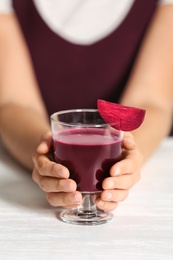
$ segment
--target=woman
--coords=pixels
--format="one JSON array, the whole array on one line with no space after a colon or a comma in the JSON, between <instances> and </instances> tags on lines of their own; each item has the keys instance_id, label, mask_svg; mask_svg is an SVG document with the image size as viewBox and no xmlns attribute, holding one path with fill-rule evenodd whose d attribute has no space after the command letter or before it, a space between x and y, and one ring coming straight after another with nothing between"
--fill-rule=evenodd
<instances>
[{"instance_id":1,"label":"woman","mask_svg":"<svg viewBox=\"0 0 173 260\"><path fill-rule=\"evenodd\" d=\"M126 133L123 142L123 159L112 167L110 171L110 177L103 181L103 191L96 202L99 208L106 210L113 210L119 202L126 198L130 189L139 179L141 166L152 154L162 139L170 132L172 120L173 75L172 71L173 65L173 0L157 0L96 1L69 1L9 0L2 0L0 6L0 131L2 140L9 151L23 166L31 170L33 179L45 193L50 204L54 206L72 207L81 204L82 198L81 193L76 190L76 183L70 179L68 169L50 160L47 154L51 151L52 141L49 120L50 114L58 110L74 108L94 108L98 98L142 108L147 110L147 114L144 124L132 133Z\"/></svg>"}]
</instances>

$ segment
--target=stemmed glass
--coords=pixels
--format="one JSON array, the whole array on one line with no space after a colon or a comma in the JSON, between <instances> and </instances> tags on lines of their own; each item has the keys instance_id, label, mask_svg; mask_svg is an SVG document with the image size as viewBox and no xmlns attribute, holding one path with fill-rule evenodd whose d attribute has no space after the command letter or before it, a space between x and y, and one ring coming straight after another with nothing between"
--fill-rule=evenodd
<instances>
[{"instance_id":1,"label":"stemmed glass","mask_svg":"<svg viewBox=\"0 0 173 260\"><path fill-rule=\"evenodd\" d=\"M77 190L81 192L83 197L83 202L79 207L71 209L64 209L60 215L60 219L66 223L86 225L96 225L105 223L109 221L113 218L113 214L111 212L103 211L96 207L95 200L100 194L102 190L102 182L105 178L110 176L109 173L110 167L120 159L121 155L121 143L123 136L123 132L115 129L116 121L112 124L106 124L99 114L97 109L78 109L74 110L66 110L57 112L51 115L51 124L54 146L55 162L62 164L68 168L70 172L70 178L74 180L77 184Z\"/></svg>"}]
</instances>

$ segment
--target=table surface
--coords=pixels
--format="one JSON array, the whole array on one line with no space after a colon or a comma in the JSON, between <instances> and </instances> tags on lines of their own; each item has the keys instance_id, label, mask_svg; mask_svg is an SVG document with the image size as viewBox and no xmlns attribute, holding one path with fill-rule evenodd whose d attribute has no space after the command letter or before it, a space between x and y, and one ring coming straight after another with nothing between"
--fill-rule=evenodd
<instances>
[{"instance_id":1,"label":"table surface","mask_svg":"<svg viewBox=\"0 0 173 260\"><path fill-rule=\"evenodd\" d=\"M114 212L114 219L109 223L97 226L82 226L67 224L58 220L56 216L58 209L50 206L47 202L44 194L31 179L31 174L20 167L8 154L0 144L0 259L7 260L16 259L16 260L70 259L100 259L141 260L145 259L154 260L166 260L173 259L173 138L169 137L164 140L152 157L145 165L142 171L142 179L133 188L125 202L120 203L118 207Z\"/></svg>"}]
</instances>

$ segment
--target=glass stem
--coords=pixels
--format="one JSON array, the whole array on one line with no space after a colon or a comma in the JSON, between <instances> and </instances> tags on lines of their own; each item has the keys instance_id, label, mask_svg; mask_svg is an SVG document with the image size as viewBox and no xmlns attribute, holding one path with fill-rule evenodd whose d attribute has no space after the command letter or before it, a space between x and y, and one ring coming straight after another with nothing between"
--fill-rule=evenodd
<instances>
[{"instance_id":1,"label":"glass stem","mask_svg":"<svg viewBox=\"0 0 173 260\"><path fill-rule=\"evenodd\" d=\"M97 196L97 194L85 193L81 194L83 195L83 199L82 203L78 208L79 214L83 214L81 213L86 214L86 213L89 214L94 214L97 210L97 208L95 204L95 200Z\"/></svg>"}]
</instances>

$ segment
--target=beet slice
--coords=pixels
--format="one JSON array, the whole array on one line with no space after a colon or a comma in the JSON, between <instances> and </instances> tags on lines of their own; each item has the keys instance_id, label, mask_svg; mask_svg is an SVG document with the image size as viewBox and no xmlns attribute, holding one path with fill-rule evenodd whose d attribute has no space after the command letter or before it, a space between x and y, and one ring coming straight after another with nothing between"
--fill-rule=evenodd
<instances>
[{"instance_id":1,"label":"beet slice","mask_svg":"<svg viewBox=\"0 0 173 260\"><path fill-rule=\"evenodd\" d=\"M97 105L98 111L103 119L109 124L113 123L117 123L116 126L112 126L118 130L127 131L131 131L136 129L141 125L144 120L146 110L134 107L126 106L119 104L114 103L99 99L97 101Z\"/></svg>"}]
</instances>

